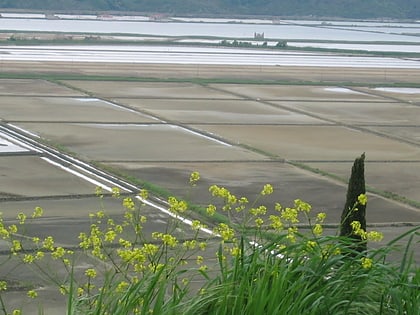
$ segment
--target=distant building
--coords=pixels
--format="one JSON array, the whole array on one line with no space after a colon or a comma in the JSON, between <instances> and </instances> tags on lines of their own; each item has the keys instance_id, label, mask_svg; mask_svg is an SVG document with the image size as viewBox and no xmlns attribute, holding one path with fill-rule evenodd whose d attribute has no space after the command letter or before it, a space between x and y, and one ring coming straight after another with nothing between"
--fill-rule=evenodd
<instances>
[{"instance_id":1,"label":"distant building","mask_svg":"<svg viewBox=\"0 0 420 315\"><path fill-rule=\"evenodd\" d=\"M162 22L162 21L166 22L170 20L167 14L152 14L154 15L150 15L149 18L150 21L158 21Z\"/></svg>"},{"instance_id":2,"label":"distant building","mask_svg":"<svg viewBox=\"0 0 420 315\"><path fill-rule=\"evenodd\" d=\"M254 39L261 40L263 40L265 36L263 31L263 33L258 33L254 32Z\"/></svg>"},{"instance_id":3,"label":"distant building","mask_svg":"<svg viewBox=\"0 0 420 315\"><path fill-rule=\"evenodd\" d=\"M97 19L104 20L110 20L114 18L112 15L106 14L100 14L102 15L97 15Z\"/></svg>"},{"instance_id":4,"label":"distant building","mask_svg":"<svg viewBox=\"0 0 420 315\"><path fill-rule=\"evenodd\" d=\"M49 20L56 20L60 19L57 15L53 14L45 14L45 18Z\"/></svg>"}]
</instances>

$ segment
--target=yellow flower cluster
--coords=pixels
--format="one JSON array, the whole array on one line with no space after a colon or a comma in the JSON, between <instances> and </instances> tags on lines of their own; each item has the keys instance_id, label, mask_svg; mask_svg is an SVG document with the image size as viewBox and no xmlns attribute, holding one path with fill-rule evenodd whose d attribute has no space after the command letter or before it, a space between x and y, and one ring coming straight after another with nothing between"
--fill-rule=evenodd
<instances>
[{"instance_id":1,"label":"yellow flower cluster","mask_svg":"<svg viewBox=\"0 0 420 315\"><path fill-rule=\"evenodd\" d=\"M207 206L206 211L208 215L213 216L216 212L217 209L215 205L210 204L210 205Z\"/></svg>"},{"instance_id":2,"label":"yellow flower cluster","mask_svg":"<svg viewBox=\"0 0 420 315\"><path fill-rule=\"evenodd\" d=\"M361 205L365 206L367 204L368 198L367 200L367 195L365 194L360 194L358 197L358 203Z\"/></svg>"},{"instance_id":3,"label":"yellow flower cluster","mask_svg":"<svg viewBox=\"0 0 420 315\"><path fill-rule=\"evenodd\" d=\"M119 198L120 196L121 191L120 190L118 187L113 187L111 188L112 196L115 198Z\"/></svg>"},{"instance_id":4,"label":"yellow flower cluster","mask_svg":"<svg viewBox=\"0 0 420 315\"><path fill-rule=\"evenodd\" d=\"M225 204L222 208L223 211L227 211L231 210L233 206L237 203L238 198L227 189L223 187L220 187L216 185L213 185L209 187L209 192L210 192L212 196L224 199Z\"/></svg>"},{"instance_id":5,"label":"yellow flower cluster","mask_svg":"<svg viewBox=\"0 0 420 315\"><path fill-rule=\"evenodd\" d=\"M132 198L131 197L127 197L123 199L123 207L129 210L134 211L135 209L135 204Z\"/></svg>"},{"instance_id":6,"label":"yellow flower cluster","mask_svg":"<svg viewBox=\"0 0 420 315\"><path fill-rule=\"evenodd\" d=\"M7 282L5 281L0 281L0 291L6 291L7 289Z\"/></svg>"},{"instance_id":7,"label":"yellow flower cluster","mask_svg":"<svg viewBox=\"0 0 420 315\"><path fill-rule=\"evenodd\" d=\"M30 290L27 292L27 296L33 299L37 297L38 295L38 293L34 290Z\"/></svg>"},{"instance_id":8,"label":"yellow flower cluster","mask_svg":"<svg viewBox=\"0 0 420 315\"><path fill-rule=\"evenodd\" d=\"M205 228L207 228L207 226L199 221L200 220L193 220L191 226L192 230L197 231L197 232L202 229Z\"/></svg>"},{"instance_id":9,"label":"yellow flower cluster","mask_svg":"<svg viewBox=\"0 0 420 315\"><path fill-rule=\"evenodd\" d=\"M356 235L360 236L363 240L375 241L377 242L382 240L383 238L383 234L379 232L375 231L366 232L365 230L361 228L361 223L358 221L354 221L349 224L351 225L353 232L353 234Z\"/></svg>"},{"instance_id":10,"label":"yellow flower cluster","mask_svg":"<svg viewBox=\"0 0 420 315\"><path fill-rule=\"evenodd\" d=\"M192 186L196 186L196 185L200 178L200 176L199 172L195 172L197 171L193 172L192 172L190 176L190 183Z\"/></svg>"},{"instance_id":11,"label":"yellow flower cluster","mask_svg":"<svg viewBox=\"0 0 420 315\"><path fill-rule=\"evenodd\" d=\"M313 231L314 236L321 236L323 232L323 228L321 224L317 223L313 226L312 232Z\"/></svg>"},{"instance_id":12,"label":"yellow flower cluster","mask_svg":"<svg viewBox=\"0 0 420 315\"><path fill-rule=\"evenodd\" d=\"M251 215L256 216L261 215L265 215L267 211L267 208L264 206L262 205L256 208L251 208L249 211Z\"/></svg>"},{"instance_id":13,"label":"yellow flower cluster","mask_svg":"<svg viewBox=\"0 0 420 315\"><path fill-rule=\"evenodd\" d=\"M282 230L284 226L282 221L280 217L275 215L271 215L270 214L269 219L271 223L271 225L270 223L271 228L278 232Z\"/></svg>"},{"instance_id":14,"label":"yellow flower cluster","mask_svg":"<svg viewBox=\"0 0 420 315\"><path fill-rule=\"evenodd\" d=\"M172 213L176 214L180 214L185 212L188 208L188 205L186 201L182 200L178 200L177 198L173 197L169 197L168 200L169 205L169 209Z\"/></svg>"},{"instance_id":15,"label":"yellow flower cluster","mask_svg":"<svg viewBox=\"0 0 420 315\"><path fill-rule=\"evenodd\" d=\"M172 235L167 233L153 232L152 235L153 238L157 240L160 240L166 245L173 248L177 246L178 242L177 238L176 237Z\"/></svg>"},{"instance_id":16,"label":"yellow flower cluster","mask_svg":"<svg viewBox=\"0 0 420 315\"><path fill-rule=\"evenodd\" d=\"M311 211L311 205L305 202L300 199L295 199L294 201L294 205L297 210L297 211L306 212L308 212L307 213Z\"/></svg>"},{"instance_id":17,"label":"yellow flower cluster","mask_svg":"<svg viewBox=\"0 0 420 315\"><path fill-rule=\"evenodd\" d=\"M235 236L235 232L233 228L229 227L228 225L224 223L221 223L216 227L214 229L215 234L220 235L224 242L225 241L233 241Z\"/></svg>"},{"instance_id":18,"label":"yellow flower cluster","mask_svg":"<svg viewBox=\"0 0 420 315\"><path fill-rule=\"evenodd\" d=\"M96 270L92 268L90 268L85 271L85 275L89 278L96 278L97 274Z\"/></svg>"},{"instance_id":19,"label":"yellow flower cluster","mask_svg":"<svg viewBox=\"0 0 420 315\"><path fill-rule=\"evenodd\" d=\"M37 218L42 217L43 213L43 209L41 207L37 206L37 208L36 206L32 215L32 218Z\"/></svg>"},{"instance_id":20,"label":"yellow flower cluster","mask_svg":"<svg viewBox=\"0 0 420 315\"><path fill-rule=\"evenodd\" d=\"M367 269L373 268L372 267L373 263L372 259L366 257L362 257L361 260L361 264L362 268Z\"/></svg>"},{"instance_id":21,"label":"yellow flower cluster","mask_svg":"<svg viewBox=\"0 0 420 315\"><path fill-rule=\"evenodd\" d=\"M272 186L273 185L267 184L265 184L262 191L261 190L261 195L268 195L272 194L274 190Z\"/></svg>"}]
</instances>

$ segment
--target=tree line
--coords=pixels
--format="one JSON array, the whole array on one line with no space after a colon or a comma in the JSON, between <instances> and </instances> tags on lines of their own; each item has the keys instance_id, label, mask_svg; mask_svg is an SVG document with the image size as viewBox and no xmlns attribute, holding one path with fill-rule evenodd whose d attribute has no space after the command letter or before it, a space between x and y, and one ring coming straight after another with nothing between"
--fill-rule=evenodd
<instances>
[{"instance_id":1,"label":"tree line","mask_svg":"<svg viewBox=\"0 0 420 315\"><path fill-rule=\"evenodd\" d=\"M278 17L294 17L323 18L330 17L360 19L381 18L408 19L420 19L420 2L416 0L339 0L301 0L297 1L283 0L152 0L42 0L0 0L0 9L18 9L29 10L79 12L112 11L150 13L161 13L171 15L221 16L242 16L246 15L253 16L258 15Z\"/></svg>"}]
</instances>

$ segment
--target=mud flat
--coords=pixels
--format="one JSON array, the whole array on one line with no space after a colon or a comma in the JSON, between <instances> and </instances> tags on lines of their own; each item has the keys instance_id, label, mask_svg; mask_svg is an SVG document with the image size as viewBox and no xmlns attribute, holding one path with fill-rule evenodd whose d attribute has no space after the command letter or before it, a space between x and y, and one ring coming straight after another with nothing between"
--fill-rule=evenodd
<instances>
[{"instance_id":1,"label":"mud flat","mask_svg":"<svg viewBox=\"0 0 420 315\"><path fill-rule=\"evenodd\" d=\"M302 163L346 180L349 174L352 160L363 152L367 155L366 168L368 184L383 191L396 193L419 203L420 175L412 171L420 165L420 141L405 130L417 123L420 107L406 98L417 93L404 94L402 98L383 96L375 90L358 87L331 86L216 84L204 85L185 82L115 82L66 80L56 84L36 79L30 95L25 96L20 80L2 80L8 89L0 95L3 106L2 119L48 141L61 145L86 161L96 161L116 168L141 180L148 181L180 194L186 189L189 173L195 170L203 172L203 181L209 184L224 183L239 194L258 193L264 183L271 183L280 188L277 200L301 198L313 203L314 208L331 213L331 222L336 222L342 206L345 192L344 184L296 167L288 163ZM375 207L375 200L381 200L377 208L383 211L387 208L395 214L395 207L413 214L412 221L420 222L419 211L391 201L386 208L387 200L372 196L371 209ZM16 184L8 187L7 195L19 194L20 186ZM2 178L5 184L11 175L6 173ZM45 177L43 186L48 187L48 176ZM379 216L374 222L379 222L387 216ZM403 217L395 215L395 222ZM300 183L290 185L295 179Z\"/></svg>"},{"instance_id":2,"label":"mud flat","mask_svg":"<svg viewBox=\"0 0 420 315\"><path fill-rule=\"evenodd\" d=\"M76 80L51 81L24 79L0 79L1 123L13 125L31 135L70 151L85 162L96 162L190 199L197 203L205 204L212 201L208 192L208 185L217 184L231 189L235 194L253 199L267 182L273 184L275 193L262 202L268 204L271 212L276 201L288 207L297 197L311 203L315 212L326 211L328 224L337 224L344 204L346 185L341 181L348 178L354 158L366 151L366 179L369 186L379 191L397 194L415 204L420 204L420 144L419 130L420 92L399 90L390 92L363 86L363 82L389 82L419 82L420 71L402 70L358 69L249 67L106 64L12 63L2 62L2 71L53 74L78 74L167 78L248 78L270 80L319 80L332 82L325 86L294 84L283 85L233 84L199 84L192 82L139 82ZM95 185L61 168L45 162L39 154L27 151L0 153L0 209L6 221L14 220L18 211L31 212L35 206L42 206L47 216L27 232L36 235L52 235L64 245L76 245L75 233L89 226L88 213L100 210L101 204L94 195ZM374 193L369 193L367 223L387 233L387 241L420 222L420 210L416 207L389 199ZM146 227L148 231L162 230L169 217L148 208L145 213L151 217ZM187 184L191 171L200 171L202 182L192 192ZM115 217L121 214L120 200L112 200L106 209ZM62 299L54 297L53 314L62 314ZM10 303L19 303L19 293L10 294ZM353 80L360 85L345 86L342 82ZM49 287L42 293L53 294ZM420 252L416 252L416 259L420 260ZM84 260L84 266L92 263Z\"/></svg>"}]
</instances>

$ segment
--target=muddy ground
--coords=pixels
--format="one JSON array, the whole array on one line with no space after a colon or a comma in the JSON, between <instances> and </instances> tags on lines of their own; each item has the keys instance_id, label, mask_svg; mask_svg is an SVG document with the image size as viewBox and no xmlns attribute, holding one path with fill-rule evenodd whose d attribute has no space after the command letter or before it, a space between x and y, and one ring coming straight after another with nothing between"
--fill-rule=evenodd
<instances>
[{"instance_id":1,"label":"muddy ground","mask_svg":"<svg viewBox=\"0 0 420 315\"><path fill-rule=\"evenodd\" d=\"M332 82L328 86L294 85L196 84L192 83L144 82L116 82L69 80L54 82L26 79L0 79L0 117L3 123L10 123L70 151L87 162L97 162L203 204L213 201L207 191L209 184L223 185L238 195L254 198L266 183L273 184L275 193L262 202L273 205L276 201L288 206L298 197L312 204L315 212L327 211L327 224L338 224L345 198L346 185L338 179L348 180L353 159L366 151L366 181L369 186L382 192L392 192L419 204L420 200L420 92L407 91L389 92L363 86L362 82L414 82L420 78L420 71L366 69L361 73L361 69L315 69L263 67L235 67L160 65L118 65L31 63L2 63L2 70L53 73L132 75L147 77L250 77L277 80L319 80ZM0 210L7 221L14 219L18 211L31 212L35 206L43 206L46 216L29 232L43 235L52 234L63 244L76 244L75 232L89 226L88 214L101 206L93 195L95 186L40 159L36 153L23 154L0 154ZM387 233L387 240L420 223L420 209L370 192L367 214L368 223ZM161 229L168 217L149 210L153 218L147 227L151 231ZM187 182L191 171L199 171L203 180L191 191ZM334 175L336 180L296 166L296 163ZM113 200L107 209L114 215L121 213L121 206ZM361 83L357 86L347 87L341 83L352 80ZM61 299L57 297L56 309L47 314L59 314ZM11 303L19 303L19 296L15 291L10 297Z\"/></svg>"}]
</instances>

